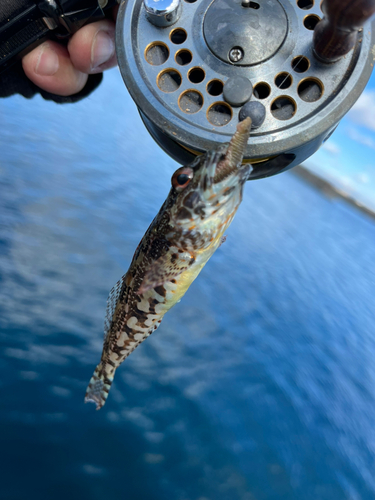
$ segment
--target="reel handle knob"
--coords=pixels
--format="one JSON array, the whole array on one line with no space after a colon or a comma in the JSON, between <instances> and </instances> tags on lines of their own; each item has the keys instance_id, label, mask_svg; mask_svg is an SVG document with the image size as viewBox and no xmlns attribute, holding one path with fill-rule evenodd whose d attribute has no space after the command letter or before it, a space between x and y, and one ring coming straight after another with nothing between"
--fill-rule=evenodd
<instances>
[{"instance_id":1,"label":"reel handle knob","mask_svg":"<svg viewBox=\"0 0 375 500\"><path fill-rule=\"evenodd\" d=\"M354 2L351 0L325 0L322 7L325 17L315 26L313 41L314 52L318 59L324 62L329 63L335 62L348 53L354 46L356 42L358 32L364 24L375 12L375 0L358 0Z\"/></svg>"}]
</instances>

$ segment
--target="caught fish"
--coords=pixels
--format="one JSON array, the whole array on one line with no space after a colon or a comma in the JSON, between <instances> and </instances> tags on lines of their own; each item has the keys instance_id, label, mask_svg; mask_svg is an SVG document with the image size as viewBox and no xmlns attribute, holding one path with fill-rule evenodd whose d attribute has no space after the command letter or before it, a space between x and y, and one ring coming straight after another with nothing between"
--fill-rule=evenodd
<instances>
[{"instance_id":1,"label":"caught fish","mask_svg":"<svg viewBox=\"0 0 375 500\"><path fill-rule=\"evenodd\" d=\"M237 129L229 144L196 158L191 165L179 168L172 176L172 188L167 198L139 244L128 271L110 292L107 304L104 344L100 363L96 368L86 391L85 402L94 402L98 410L105 404L116 370L126 357L158 327L167 311L180 300L209 259L222 242L224 233L230 224L242 200L243 186L251 170L250 164L241 165L251 129L251 120L248 118L238 124Z\"/></svg>"}]
</instances>

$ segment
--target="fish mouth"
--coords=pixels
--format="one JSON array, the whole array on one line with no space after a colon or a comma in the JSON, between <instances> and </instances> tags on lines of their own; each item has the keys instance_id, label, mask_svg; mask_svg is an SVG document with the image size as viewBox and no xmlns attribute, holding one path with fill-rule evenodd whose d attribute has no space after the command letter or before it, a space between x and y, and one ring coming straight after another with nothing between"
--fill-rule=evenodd
<instances>
[{"instance_id":1,"label":"fish mouth","mask_svg":"<svg viewBox=\"0 0 375 500\"><path fill-rule=\"evenodd\" d=\"M238 124L236 131L227 147L226 152L218 152L220 156L216 164L216 167L213 173L212 180L213 184L218 184L233 173L238 171L242 162L251 130L251 121L250 117L248 117Z\"/></svg>"}]
</instances>

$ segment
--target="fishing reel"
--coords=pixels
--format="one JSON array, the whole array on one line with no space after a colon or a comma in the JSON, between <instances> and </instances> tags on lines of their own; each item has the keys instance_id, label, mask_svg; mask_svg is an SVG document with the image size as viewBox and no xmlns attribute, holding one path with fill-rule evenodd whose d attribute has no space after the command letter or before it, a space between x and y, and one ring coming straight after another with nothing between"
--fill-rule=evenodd
<instances>
[{"instance_id":1,"label":"fishing reel","mask_svg":"<svg viewBox=\"0 0 375 500\"><path fill-rule=\"evenodd\" d=\"M374 23L360 27L375 10L375 2L328 1L310 0L128 0L121 4L117 24L117 47L118 61L125 84L138 107L145 126L159 145L178 162L185 164L193 160L195 156L229 141L240 119L251 116L256 127L252 131L245 158L253 167L250 179L266 177L296 166L312 155L332 133L341 119L360 96L370 76L375 58Z\"/></svg>"},{"instance_id":2,"label":"fishing reel","mask_svg":"<svg viewBox=\"0 0 375 500\"><path fill-rule=\"evenodd\" d=\"M375 0L289 0L126 0L121 3L117 19L116 44L119 66L125 83L138 108L146 128L162 149L181 164L189 163L198 155L229 141L239 121L248 116L252 118L253 128L244 159L253 165L251 179L271 176L301 163L313 154L332 133L341 119L360 96L371 74L375 55L375 24L368 21L375 11ZM44 38L49 29L52 34L63 28L69 34L86 22L104 16L104 9L114 3L107 0L51 0L43 0L36 5L43 15L39 16ZM10 23L0 24L0 70L4 59L4 50L8 52L6 64L11 57L8 39ZM25 37L25 28L22 24L23 38L11 32L13 49L21 39L24 51L29 43ZM21 30L13 19L14 32ZM41 38L34 37L33 46Z\"/></svg>"}]
</instances>

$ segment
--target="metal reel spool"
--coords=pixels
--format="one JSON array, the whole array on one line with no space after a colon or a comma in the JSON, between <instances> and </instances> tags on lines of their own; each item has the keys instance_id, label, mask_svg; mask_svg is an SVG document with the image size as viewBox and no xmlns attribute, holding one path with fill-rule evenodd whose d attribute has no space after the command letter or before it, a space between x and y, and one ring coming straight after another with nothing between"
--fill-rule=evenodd
<instances>
[{"instance_id":1,"label":"metal reel spool","mask_svg":"<svg viewBox=\"0 0 375 500\"><path fill-rule=\"evenodd\" d=\"M265 110L265 121L252 132L245 157L254 167L249 179L256 179L276 174L297 165L313 154L330 135L340 120L355 102L363 90L370 76L374 57L374 25L367 24L359 33L354 48L336 62L329 64L320 61L313 52L313 30L323 15L318 0L205 0L128 0L120 5L117 23L117 54L122 76L148 130L159 145L179 163L189 163L195 156L229 141L239 120L239 111L247 101L261 102Z\"/></svg>"}]
</instances>

